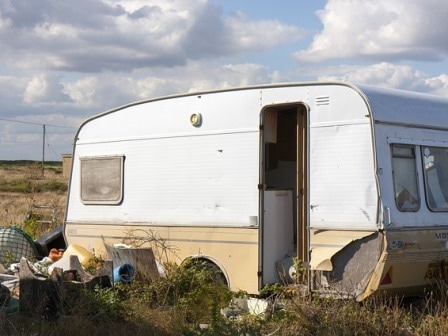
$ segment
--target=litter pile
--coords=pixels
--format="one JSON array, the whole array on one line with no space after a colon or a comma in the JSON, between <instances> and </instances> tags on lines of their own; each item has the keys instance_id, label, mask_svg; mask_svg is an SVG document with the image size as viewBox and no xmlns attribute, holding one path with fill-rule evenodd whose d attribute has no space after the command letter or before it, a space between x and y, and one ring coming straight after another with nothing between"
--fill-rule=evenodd
<instances>
[{"instance_id":1,"label":"litter pile","mask_svg":"<svg viewBox=\"0 0 448 336\"><path fill-rule=\"evenodd\" d=\"M113 260L105 260L101 268L93 275L85 271L85 266L94 256L90 251L78 245L70 245L65 249L51 248L47 250L48 245L43 247L35 242L24 231L16 226L0 228L0 317L9 316L19 312L25 315L32 315L48 313L53 314L62 307L62 294L74 288L112 287L115 282L122 282L129 283L133 280L136 273L135 267L130 263L118 263L114 270L113 265ZM120 252L115 251L116 256L121 256ZM44 257L42 251L46 252Z\"/></svg>"}]
</instances>

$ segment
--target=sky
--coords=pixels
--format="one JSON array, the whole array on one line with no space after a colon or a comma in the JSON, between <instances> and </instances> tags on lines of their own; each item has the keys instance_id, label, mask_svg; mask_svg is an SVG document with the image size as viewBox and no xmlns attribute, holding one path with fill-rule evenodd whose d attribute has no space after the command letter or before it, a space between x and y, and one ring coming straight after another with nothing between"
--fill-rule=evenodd
<instances>
[{"instance_id":1,"label":"sky","mask_svg":"<svg viewBox=\"0 0 448 336\"><path fill-rule=\"evenodd\" d=\"M76 130L85 119L110 109L135 101L173 94L260 84L334 80L410 90L448 97L448 2L444 0L281 0L275 1L255 0L0 0L0 160L61 160L61 155L71 153Z\"/></svg>"}]
</instances>

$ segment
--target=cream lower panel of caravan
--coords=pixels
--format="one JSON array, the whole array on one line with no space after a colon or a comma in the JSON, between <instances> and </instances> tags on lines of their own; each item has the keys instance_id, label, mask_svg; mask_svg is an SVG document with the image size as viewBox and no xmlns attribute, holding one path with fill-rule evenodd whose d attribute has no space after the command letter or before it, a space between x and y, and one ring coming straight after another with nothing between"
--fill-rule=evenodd
<instances>
[{"instance_id":1,"label":"cream lower panel of caravan","mask_svg":"<svg viewBox=\"0 0 448 336\"><path fill-rule=\"evenodd\" d=\"M420 228L418 229L390 231L386 232L387 244L387 250L381 260L384 265L384 269L380 284L380 289L396 293L413 294L411 290L417 291L421 293L423 288L448 277L448 267L446 266L448 262L448 228L438 228L424 229Z\"/></svg>"},{"instance_id":2,"label":"cream lower panel of caravan","mask_svg":"<svg viewBox=\"0 0 448 336\"><path fill-rule=\"evenodd\" d=\"M242 290L252 293L258 293L258 228L230 227L209 227L163 226L153 226L137 224L127 225L118 225L91 223L66 223L66 239L69 244L75 243L92 250L101 255L106 256L106 251L104 243L111 244L129 241L125 238L133 237L140 241L160 238L160 242L164 243L165 249L159 245L155 248L152 244L156 257L161 262L165 262L167 257L170 262L179 264L189 257L199 257L209 259L219 266L227 278L231 290Z\"/></svg>"},{"instance_id":3,"label":"cream lower panel of caravan","mask_svg":"<svg viewBox=\"0 0 448 336\"><path fill-rule=\"evenodd\" d=\"M386 248L384 249L367 289L361 299L362 299L376 292L410 296L411 295L422 295L429 288L440 283L440 279L448 279L448 268L446 265L448 261L448 228L437 228L427 229L418 228L414 229L405 229L393 231L384 231Z\"/></svg>"}]
</instances>

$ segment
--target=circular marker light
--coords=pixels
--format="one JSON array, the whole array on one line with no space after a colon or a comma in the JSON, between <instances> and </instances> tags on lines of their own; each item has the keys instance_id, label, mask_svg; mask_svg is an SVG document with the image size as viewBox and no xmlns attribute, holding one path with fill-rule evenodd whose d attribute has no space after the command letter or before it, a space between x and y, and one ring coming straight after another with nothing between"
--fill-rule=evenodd
<instances>
[{"instance_id":1,"label":"circular marker light","mask_svg":"<svg viewBox=\"0 0 448 336\"><path fill-rule=\"evenodd\" d=\"M201 126L202 122L202 117L200 113L194 113L190 115L190 121L193 126L197 127Z\"/></svg>"}]
</instances>

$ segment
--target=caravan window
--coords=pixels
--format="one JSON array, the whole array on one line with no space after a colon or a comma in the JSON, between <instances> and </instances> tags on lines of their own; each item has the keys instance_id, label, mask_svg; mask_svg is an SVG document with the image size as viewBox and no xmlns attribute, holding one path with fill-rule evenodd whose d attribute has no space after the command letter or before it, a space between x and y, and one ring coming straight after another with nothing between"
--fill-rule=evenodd
<instances>
[{"instance_id":1,"label":"caravan window","mask_svg":"<svg viewBox=\"0 0 448 336\"><path fill-rule=\"evenodd\" d=\"M397 207L400 211L418 211L420 200L418 191L415 150L414 146L399 145L395 144L391 146L392 152L392 156L393 174L394 184L395 200Z\"/></svg>"},{"instance_id":2,"label":"caravan window","mask_svg":"<svg viewBox=\"0 0 448 336\"><path fill-rule=\"evenodd\" d=\"M81 199L84 204L118 204L122 202L123 170L123 166L124 156L113 156L111 157L95 157L81 158L80 162L81 168Z\"/></svg>"},{"instance_id":3,"label":"caravan window","mask_svg":"<svg viewBox=\"0 0 448 336\"><path fill-rule=\"evenodd\" d=\"M424 166L425 189L428 206L432 211L448 211L448 202L447 204L448 196L448 148L423 146L422 149L422 154Z\"/></svg>"}]
</instances>

